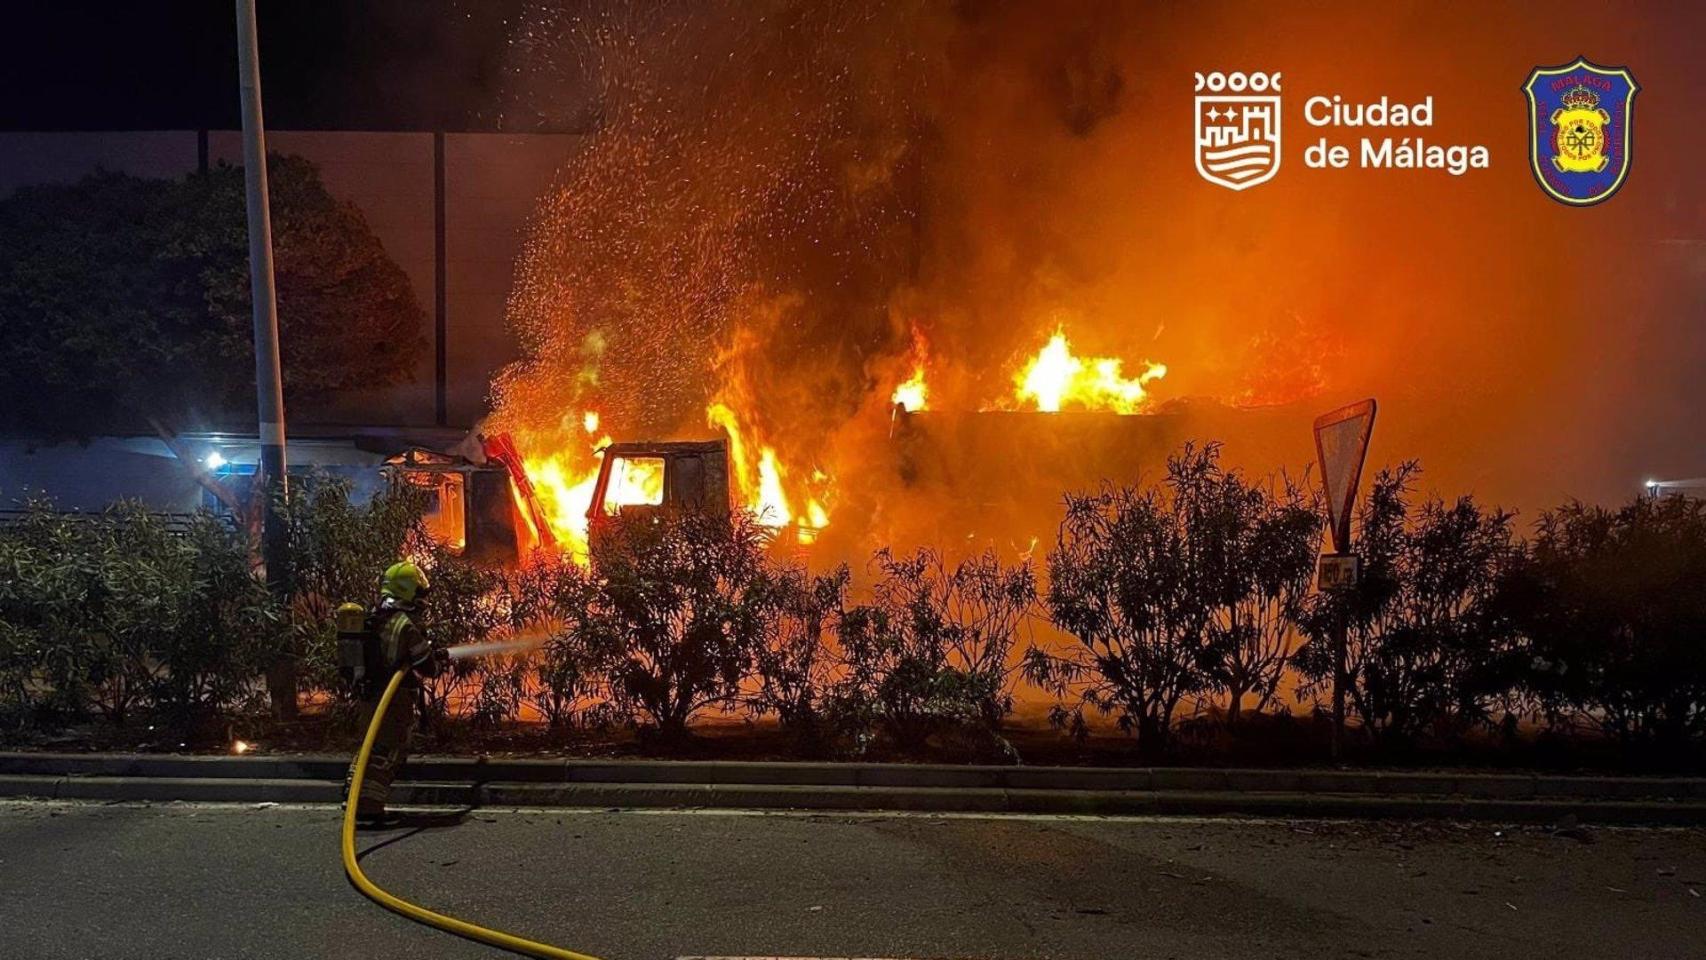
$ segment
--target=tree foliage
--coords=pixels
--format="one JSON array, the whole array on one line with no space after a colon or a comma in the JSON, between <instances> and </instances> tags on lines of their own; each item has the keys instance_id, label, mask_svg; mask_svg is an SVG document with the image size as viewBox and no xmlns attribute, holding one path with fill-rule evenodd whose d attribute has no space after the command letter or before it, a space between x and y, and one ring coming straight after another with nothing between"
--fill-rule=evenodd
<instances>
[{"instance_id":1,"label":"tree foliage","mask_svg":"<svg viewBox=\"0 0 1706 960\"><path fill-rule=\"evenodd\" d=\"M0 427L56 437L147 427L147 416L174 423L217 423L253 406L253 354L243 173L240 167L222 165L174 181L100 172L73 184L27 186L0 202L0 338L8 347L0 366ZM422 310L407 277L386 253L357 208L328 194L314 166L300 157L273 155L269 162L281 347L287 399L309 398L352 386L381 385L408 378L423 347Z\"/></svg>"}]
</instances>

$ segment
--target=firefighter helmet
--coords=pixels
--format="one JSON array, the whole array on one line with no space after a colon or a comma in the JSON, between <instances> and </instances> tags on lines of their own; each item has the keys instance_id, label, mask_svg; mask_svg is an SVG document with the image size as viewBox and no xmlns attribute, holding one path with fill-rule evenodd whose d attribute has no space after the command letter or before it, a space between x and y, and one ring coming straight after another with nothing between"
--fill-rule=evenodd
<instances>
[{"instance_id":1,"label":"firefighter helmet","mask_svg":"<svg viewBox=\"0 0 1706 960\"><path fill-rule=\"evenodd\" d=\"M384 572L381 583L381 595L404 604L413 603L417 598L430 592L430 584L425 572L412 562L404 560L392 565Z\"/></svg>"}]
</instances>

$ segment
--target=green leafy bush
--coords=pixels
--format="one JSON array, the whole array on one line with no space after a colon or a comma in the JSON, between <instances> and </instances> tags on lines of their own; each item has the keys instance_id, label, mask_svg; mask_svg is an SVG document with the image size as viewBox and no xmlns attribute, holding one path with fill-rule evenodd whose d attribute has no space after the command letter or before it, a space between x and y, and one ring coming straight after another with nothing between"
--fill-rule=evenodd
<instances>
[{"instance_id":1,"label":"green leafy bush","mask_svg":"<svg viewBox=\"0 0 1706 960\"><path fill-rule=\"evenodd\" d=\"M601 583L583 617L581 642L588 666L605 679L612 707L624 716L641 718L669 740L684 736L688 720L707 706L732 704L753 667L756 648L763 643L768 604L775 602L764 550L768 534L749 514L737 513L727 518L685 514L618 516L594 544L591 561Z\"/></svg>"},{"instance_id":2,"label":"green leafy bush","mask_svg":"<svg viewBox=\"0 0 1706 960\"><path fill-rule=\"evenodd\" d=\"M96 711L119 723L138 709L152 710L164 720L183 728L251 697L260 668L280 647L282 627L263 585L252 575L243 538L214 516L198 515L180 531L135 504L121 503L98 515L62 514L43 503L30 504L22 520L0 531L0 698L5 709L15 715L73 717Z\"/></svg>"},{"instance_id":3,"label":"green leafy bush","mask_svg":"<svg viewBox=\"0 0 1706 960\"><path fill-rule=\"evenodd\" d=\"M834 711L839 728L860 732L880 730L902 749L918 749L932 733L972 730L993 734L1013 705L1009 658L1024 618L1031 613L1037 598L1036 577L1028 562L1007 568L990 551L950 567L935 551L924 549L903 558L881 550L873 562L879 573L870 602L848 609L840 618L838 636L842 650L844 675L835 688Z\"/></svg>"},{"instance_id":4,"label":"green leafy bush","mask_svg":"<svg viewBox=\"0 0 1706 960\"><path fill-rule=\"evenodd\" d=\"M285 518L292 579L290 611L291 652L301 660L300 680L310 689L325 691L346 699L352 695L337 677L336 634L333 613L340 603L354 601L370 606L376 601L378 579L383 570L426 541L420 523L427 503L421 489L400 483L389 485L364 504L352 501L349 481L320 474L293 479L292 494L282 514Z\"/></svg>"},{"instance_id":5,"label":"green leafy bush","mask_svg":"<svg viewBox=\"0 0 1706 960\"><path fill-rule=\"evenodd\" d=\"M765 616L764 639L756 651L757 688L747 702L754 715L775 715L782 727L796 736L803 747L813 753L823 748L825 714L837 676L836 652L832 641L842 622L851 575L845 564L823 575L813 575L798 566L782 566L767 581L773 597L761 606Z\"/></svg>"}]
</instances>

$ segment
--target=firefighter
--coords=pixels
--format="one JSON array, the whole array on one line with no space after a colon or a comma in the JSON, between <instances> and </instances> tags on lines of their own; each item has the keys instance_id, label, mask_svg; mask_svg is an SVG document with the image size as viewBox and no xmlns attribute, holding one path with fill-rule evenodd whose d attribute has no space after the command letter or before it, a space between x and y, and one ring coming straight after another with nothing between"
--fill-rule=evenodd
<instances>
[{"instance_id":1,"label":"firefighter","mask_svg":"<svg viewBox=\"0 0 1706 960\"><path fill-rule=\"evenodd\" d=\"M381 821L394 777L406 757L410 739L414 732L419 676L436 677L448 662L447 651L433 646L418 622L418 605L431 590L425 574L414 562L400 561L386 569L381 579L379 604L366 619L366 641L375 647L373 662L378 669L369 671L359 686L362 731L368 729L382 693L395 671L407 664L412 668L387 712L375 740L357 804L357 818L368 821ZM346 796L354 771L353 764L345 785Z\"/></svg>"}]
</instances>

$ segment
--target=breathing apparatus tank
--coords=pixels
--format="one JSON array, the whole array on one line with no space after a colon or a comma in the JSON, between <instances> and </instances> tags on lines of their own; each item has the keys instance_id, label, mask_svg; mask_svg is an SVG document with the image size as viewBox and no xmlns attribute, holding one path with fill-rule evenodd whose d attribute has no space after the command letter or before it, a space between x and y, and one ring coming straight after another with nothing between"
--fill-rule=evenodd
<instances>
[{"instance_id":1,"label":"breathing apparatus tank","mask_svg":"<svg viewBox=\"0 0 1706 960\"><path fill-rule=\"evenodd\" d=\"M359 603L345 602L338 606L335 612L339 674L358 696L366 696L371 685L386 680L384 666L380 661L379 638L370 627L367 609Z\"/></svg>"}]
</instances>

